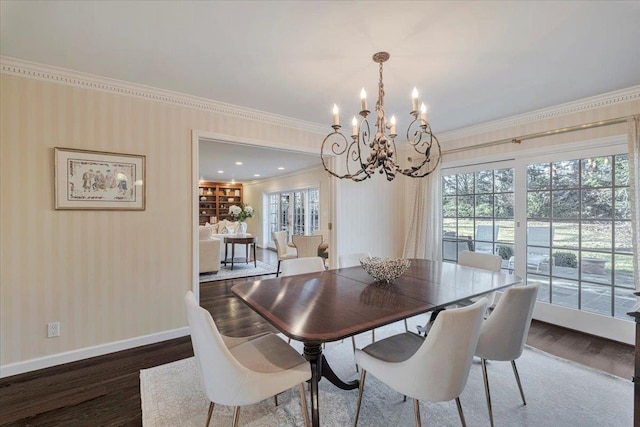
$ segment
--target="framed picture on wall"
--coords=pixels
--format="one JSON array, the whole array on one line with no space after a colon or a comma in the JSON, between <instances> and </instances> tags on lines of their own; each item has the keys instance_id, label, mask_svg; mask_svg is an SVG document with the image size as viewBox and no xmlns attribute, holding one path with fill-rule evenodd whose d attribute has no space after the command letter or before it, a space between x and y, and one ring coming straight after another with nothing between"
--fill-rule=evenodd
<instances>
[{"instance_id":1,"label":"framed picture on wall","mask_svg":"<svg viewBox=\"0 0 640 427\"><path fill-rule=\"evenodd\" d=\"M71 149L54 147L54 157L55 209L120 210L145 210L145 155L136 155Z\"/></svg>"}]
</instances>

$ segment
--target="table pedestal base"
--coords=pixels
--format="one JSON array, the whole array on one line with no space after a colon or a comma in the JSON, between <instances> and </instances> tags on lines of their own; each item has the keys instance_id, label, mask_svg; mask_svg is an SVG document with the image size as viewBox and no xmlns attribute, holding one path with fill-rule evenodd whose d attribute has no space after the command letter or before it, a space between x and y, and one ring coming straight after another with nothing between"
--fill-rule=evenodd
<instances>
[{"instance_id":1,"label":"table pedestal base","mask_svg":"<svg viewBox=\"0 0 640 427\"><path fill-rule=\"evenodd\" d=\"M359 388L359 381L355 380L350 382L344 382L337 376L328 363L322 352L322 343L305 343L303 354L306 360L310 361L312 374L311 383L311 404L312 426L319 427L320 423L319 418L318 389L318 383L323 376L337 387L343 390L351 390Z\"/></svg>"}]
</instances>

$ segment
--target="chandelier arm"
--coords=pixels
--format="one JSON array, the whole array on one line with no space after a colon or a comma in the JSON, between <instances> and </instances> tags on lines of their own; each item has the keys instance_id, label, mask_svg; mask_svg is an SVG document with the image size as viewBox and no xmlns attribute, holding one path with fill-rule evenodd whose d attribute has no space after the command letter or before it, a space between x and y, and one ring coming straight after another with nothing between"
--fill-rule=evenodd
<instances>
[{"instance_id":1,"label":"chandelier arm","mask_svg":"<svg viewBox=\"0 0 640 427\"><path fill-rule=\"evenodd\" d=\"M438 166L441 160L441 147L437 138L433 135L433 142L426 155L419 165L413 166L410 168L404 169L398 169L398 172L406 176L414 178L422 178L432 173ZM420 172L426 165L430 166L425 171ZM424 155L424 154L416 150L419 154Z\"/></svg>"},{"instance_id":2,"label":"chandelier arm","mask_svg":"<svg viewBox=\"0 0 640 427\"><path fill-rule=\"evenodd\" d=\"M339 127L333 129L335 130L324 138L321 148L321 157L323 168L331 175L341 179L351 179L355 181L361 181L370 177L366 171L364 165L361 165L361 169L354 173L351 172L348 162L346 165L347 171L345 174L341 175L332 171L327 164L327 161L325 151L325 144L330 143L331 152L336 158L346 153L347 153L346 158L348 160L349 152L354 143L354 142L349 143L346 137L339 131ZM335 142L328 140L336 136L342 137L342 141Z\"/></svg>"},{"instance_id":3,"label":"chandelier arm","mask_svg":"<svg viewBox=\"0 0 640 427\"><path fill-rule=\"evenodd\" d=\"M357 160L360 164L361 168L364 170L368 178L369 174L366 169L369 164L362 161L362 154L360 148L360 142L365 147L369 145L370 138L371 132L369 124L365 114L359 125L357 130L358 132L357 138L358 142L358 156ZM366 129L362 129L366 124Z\"/></svg>"}]
</instances>

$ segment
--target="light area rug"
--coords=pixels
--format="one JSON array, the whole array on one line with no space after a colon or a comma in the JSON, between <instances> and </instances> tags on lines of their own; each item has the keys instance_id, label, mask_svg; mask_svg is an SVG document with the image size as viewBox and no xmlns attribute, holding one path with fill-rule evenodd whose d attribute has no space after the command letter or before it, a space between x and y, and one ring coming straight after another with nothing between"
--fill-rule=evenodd
<instances>
[{"instance_id":1,"label":"light area rug","mask_svg":"<svg viewBox=\"0 0 640 427\"><path fill-rule=\"evenodd\" d=\"M496 427L528 426L624 427L633 425L633 387L630 381L576 364L532 348L527 347L517 363L527 402L526 406L522 404L510 362L487 362ZM209 403L201 387L194 358L190 358L140 371L143 425L148 427L165 426L204 426ZM402 396L379 381L372 375L368 374L358 426L415 426L415 420L412 400L403 401ZM279 406L275 407L273 398L241 408L240 425L253 427L304 426L297 388L279 395ZM322 426L353 426L358 390L342 391L323 378L320 383L320 420ZM474 359L466 387L460 398L468 426L489 426L489 421L479 359ZM340 377L346 380L360 378L355 369L350 339L346 339L342 342L328 343L324 352L330 364ZM455 401L439 403L420 402L423 426L460 426ZM232 424L233 408L217 405L210 426L227 426ZM402 322L375 330L378 339L403 331ZM372 334L365 333L356 337L358 347L368 345ZM302 343L292 342L293 346L301 351Z\"/></svg>"},{"instance_id":2,"label":"light area rug","mask_svg":"<svg viewBox=\"0 0 640 427\"><path fill-rule=\"evenodd\" d=\"M216 273L206 273L200 274L199 279L200 283L238 278L248 277L271 274L276 274L276 266L271 265L260 261L256 261L256 268L253 262L246 264L243 260L243 262L234 263L234 268L232 271L230 262L225 266L221 264L221 269Z\"/></svg>"}]
</instances>

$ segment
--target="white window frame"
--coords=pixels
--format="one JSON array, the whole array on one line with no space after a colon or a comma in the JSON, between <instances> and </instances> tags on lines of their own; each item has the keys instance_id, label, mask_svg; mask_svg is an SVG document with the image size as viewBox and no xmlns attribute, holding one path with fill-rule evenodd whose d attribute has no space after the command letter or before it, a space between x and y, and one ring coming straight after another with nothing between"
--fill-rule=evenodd
<instances>
[{"instance_id":1,"label":"white window frame","mask_svg":"<svg viewBox=\"0 0 640 427\"><path fill-rule=\"evenodd\" d=\"M442 174L465 173L491 169L498 169L512 166L514 170L514 217L515 221L514 240L514 273L526 280L526 253L527 197L526 166L535 163L553 162L564 160L621 154L628 152L626 134L617 136L557 145L552 147L524 149L516 153L504 153L493 156L475 157L470 159L444 163ZM576 330L630 344L635 343L635 330L633 321L593 313L537 301L533 318L543 321Z\"/></svg>"}]
</instances>

